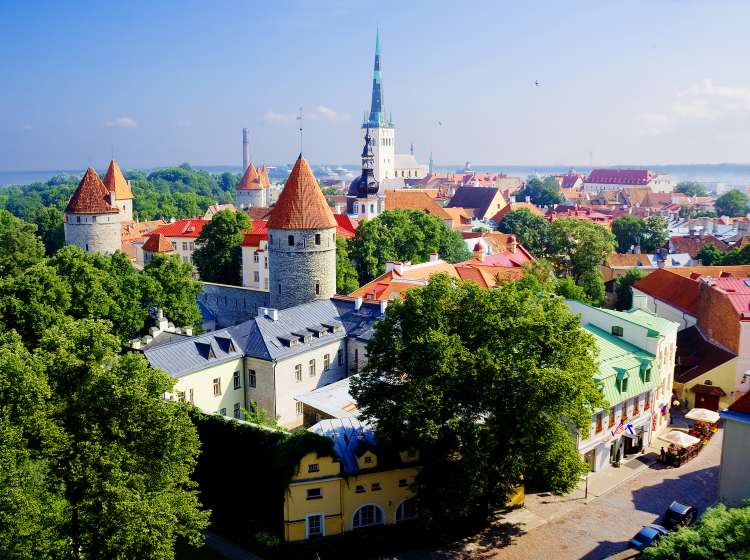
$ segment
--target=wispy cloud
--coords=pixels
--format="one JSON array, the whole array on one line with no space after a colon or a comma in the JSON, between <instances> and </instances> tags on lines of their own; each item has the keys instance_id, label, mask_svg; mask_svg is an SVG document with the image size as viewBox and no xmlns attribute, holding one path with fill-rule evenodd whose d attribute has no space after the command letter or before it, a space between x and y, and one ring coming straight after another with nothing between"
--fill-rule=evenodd
<instances>
[{"instance_id":1,"label":"wispy cloud","mask_svg":"<svg viewBox=\"0 0 750 560\"><path fill-rule=\"evenodd\" d=\"M133 129L137 127L137 122L133 118L125 116L121 116L108 121L104 124L108 127L127 128Z\"/></svg>"},{"instance_id":2,"label":"wispy cloud","mask_svg":"<svg viewBox=\"0 0 750 560\"><path fill-rule=\"evenodd\" d=\"M339 113L330 107L319 105L311 111L303 110L303 117L305 120L335 122L348 119L347 115ZM287 113L272 111L267 111L264 115L264 120L273 124L288 124L293 122L298 118L298 113Z\"/></svg>"},{"instance_id":3,"label":"wispy cloud","mask_svg":"<svg viewBox=\"0 0 750 560\"><path fill-rule=\"evenodd\" d=\"M657 134L670 131L676 126L683 123L712 121L728 117L736 117L750 114L750 89L716 84L711 79L706 79L698 83L675 93L670 105L660 112L651 112L640 115L639 121L648 133Z\"/></svg>"}]
</instances>

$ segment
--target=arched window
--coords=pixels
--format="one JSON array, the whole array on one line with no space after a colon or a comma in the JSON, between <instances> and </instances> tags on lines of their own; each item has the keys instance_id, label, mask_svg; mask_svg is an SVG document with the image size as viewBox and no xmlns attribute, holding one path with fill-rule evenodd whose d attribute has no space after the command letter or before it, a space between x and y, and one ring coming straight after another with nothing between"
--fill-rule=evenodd
<instances>
[{"instance_id":1,"label":"arched window","mask_svg":"<svg viewBox=\"0 0 750 560\"><path fill-rule=\"evenodd\" d=\"M352 526L356 529L384 524L384 516L381 508L373 504L369 504L361 507L354 514Z\"/></svg>"},{"instance_id":2,"label":"arched window","mask_svg":"<svg viewBox=\"0 0 750 560\"><path fill-rule=\"evenodd\" d=\"M400 503L396 510L395 521L396 523L416 518L417 516L416 500L413 498L404 501Z\"/></svg>"}]
</instances>

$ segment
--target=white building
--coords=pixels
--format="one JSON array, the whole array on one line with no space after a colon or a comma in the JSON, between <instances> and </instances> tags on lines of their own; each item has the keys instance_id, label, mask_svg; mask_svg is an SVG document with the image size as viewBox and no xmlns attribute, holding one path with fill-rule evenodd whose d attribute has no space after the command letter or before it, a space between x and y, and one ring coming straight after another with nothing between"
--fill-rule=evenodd
<instances>
[{"instance_id":1,"label":"white building","mask_svg":"<svg viewBox=\"0 0 750 560\"><path fill-rule=\"evenodd\" d=\"M666 174L658 174L645 169L594 169L583 183L583 191L591 193L597 193L601 191L616 191L624 188L643 187L650 187L653 192L673 192L676 184L672 177Z\"/></svg>"}]
</instances>

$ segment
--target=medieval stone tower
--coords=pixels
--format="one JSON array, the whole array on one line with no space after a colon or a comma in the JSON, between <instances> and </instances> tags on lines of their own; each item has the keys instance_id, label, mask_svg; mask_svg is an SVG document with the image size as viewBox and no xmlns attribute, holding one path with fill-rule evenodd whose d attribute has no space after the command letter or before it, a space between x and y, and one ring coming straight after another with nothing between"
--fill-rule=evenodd
<instances>
[{"instance_id":1,"label":"medieval stone tower","mask_svg":"<svg viewBox=\"0 0 750 560\"><path fill-rule=\"evenodd\" d=\"M129 222L133 220L133 197L129 182L125 178L116 161L111 160L103 182L109 191L115 195L115 204L118 208L121 222Z\"/></svg>"},{"instance_id":2,"label":"medieval stone tower","mask_svg":"<svg viewBox=\"0 0 750 560\"><path fill-rule=\"evenodd\" d=\"M268 220L269 280L270 304L272 308L283 309L302 304L318 299L328 299L336 294L336 222L320 188L307 162L300 154Z\"/></svg>"},{"instance_id":3,"label":"medieval stone tower","mask_svg":"<svg viewBox=\"0 0 750 560\"><path fill-rule=\"evenodd\" d=\"M254 207L263 207L267 206L268 200L267 193L270 182L268 178L267 170L263 166L259 172L252 162L249 164L236 188L235 193L236 206L240 209Z\"/></svg>"},{"instance_id":4,"label":"medieval stone tower","mask_svg":"<svg viewBox=\"0 0 750 560\"><path fill-rule=\"evenodd\" d=\"M117 205L115 190L110 191L92 168L89 167L69 201L64 213L64 232L66 245L76 245L88 252L111 254L121 249L121 213Z\"/></svg>"}]
</instances>

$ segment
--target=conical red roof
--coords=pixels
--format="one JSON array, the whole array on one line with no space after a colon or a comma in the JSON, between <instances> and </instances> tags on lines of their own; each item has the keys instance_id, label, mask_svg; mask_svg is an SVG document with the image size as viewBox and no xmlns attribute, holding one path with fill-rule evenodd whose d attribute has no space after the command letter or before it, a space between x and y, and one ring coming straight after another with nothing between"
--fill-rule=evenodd
<instances>
[{"instance_id":1,"label":"conical red roof","mask_svg":"<svg viewBox=\"0 0 750 560\"><path fill-rule=\"evenodd\" d=\"M157 233L148 236L148 239L141 248L146 252L157 253L173 252L174 248L172 244L163 234Z\"/></svg>"},{"instance_id":2,"label":"conical red roof","mask_svg":"<svg viewBox=\"0 0 750 560\"><path fill-rule=\"evenodd\" d=\"M238 190L253 190L262 189L261 178L254 164L250 163L239 183L236 188Z\"/></svg>"},{"instance_id":3,"label":"conical red roof","mask_svg":"<svg viewBox=\"0 0 750 560\"><path fill-rule=\"evenodd\" d=\"M71 197L65 210L66 213L89 214L95 214L118 213L118 209L110 204L109 196L110 192L101 180L93 168L89 167L80 182L76 190Z\"/></svg>"},{"instance_id":4,"label":"conical red roof","mask_svg":"<svg viewBox=\"0 0 750 560\"><path fill-rule=\"evenodd\" d=\"M335 228L337 224L310 167L301 154L300 155L288 178L276 204L271 213L267 225L268 229L316 229Z\"/></svg>"},{"instance_id":5,"label":"conical red roof","mask_svg":"<svg viewBox=\"0 0 750 560\"><path fill-rule=\"evenodd\" d=\"M111 160L103 182L110 192L115 192L115 196L116 200L125 200L133 198L132 192L128 183L115 160Z\"/></svg>"},{"instance_id":6,"label":"conical red roof","mask_svg":"<svg viewBox=\"0 0 750 560\"><path fill-rule=\"evenodd\" d=\"M262 187L269 187L270 185L270 181L268 173L268 169L263 164L258 172L260 178L260 182Z\"/></svg>"}]
</instances>

